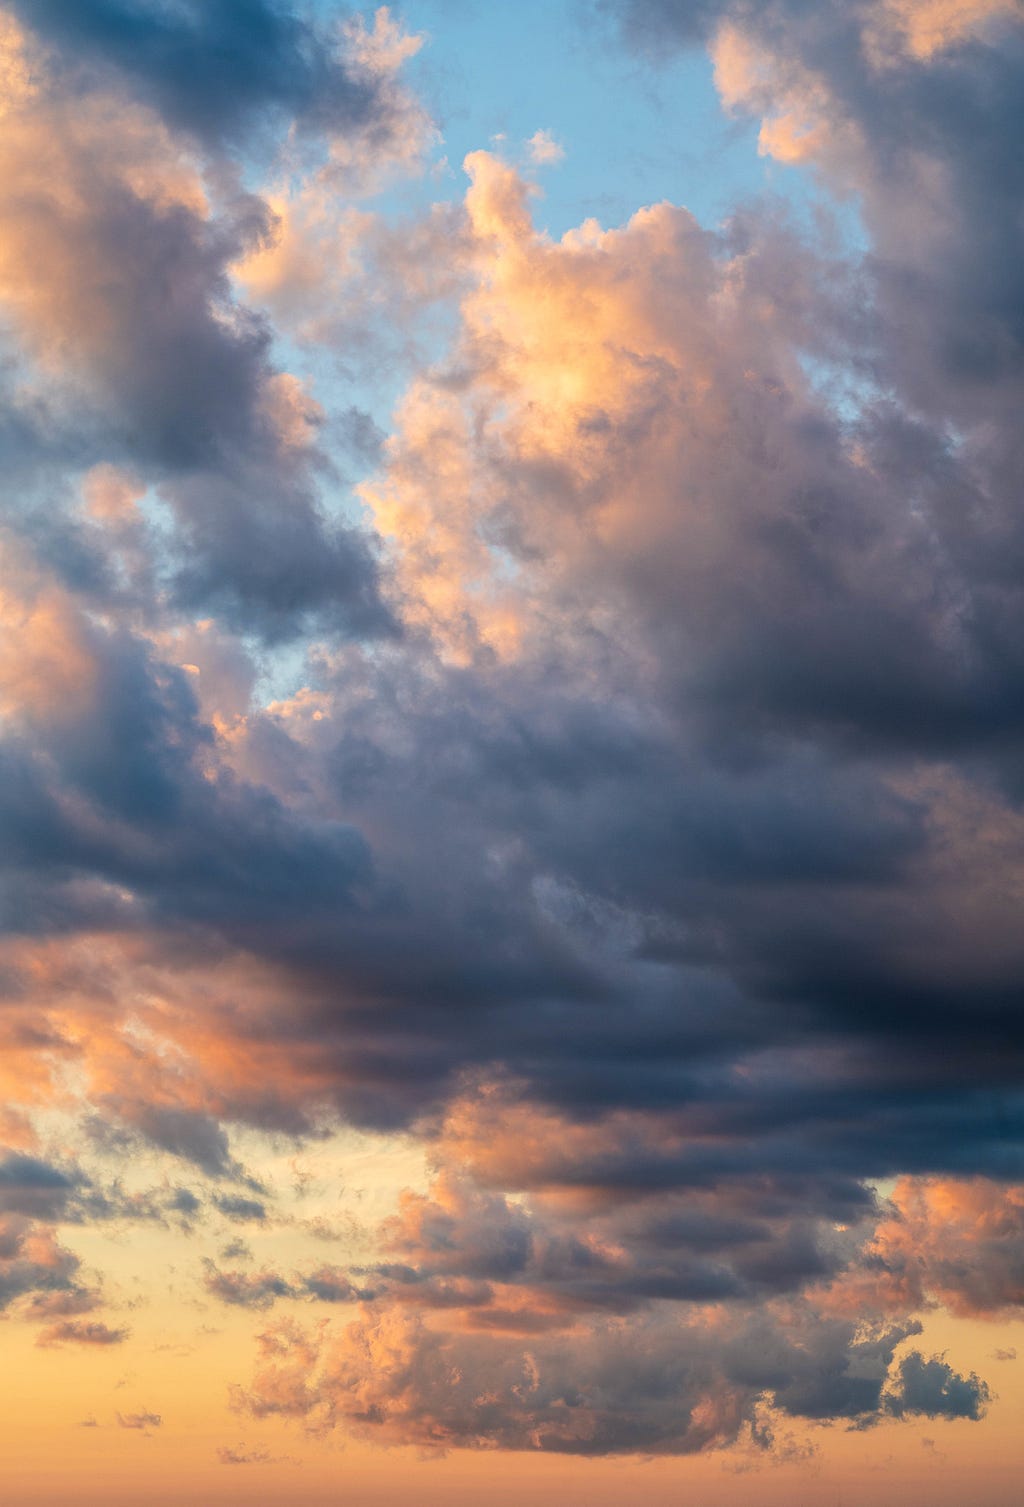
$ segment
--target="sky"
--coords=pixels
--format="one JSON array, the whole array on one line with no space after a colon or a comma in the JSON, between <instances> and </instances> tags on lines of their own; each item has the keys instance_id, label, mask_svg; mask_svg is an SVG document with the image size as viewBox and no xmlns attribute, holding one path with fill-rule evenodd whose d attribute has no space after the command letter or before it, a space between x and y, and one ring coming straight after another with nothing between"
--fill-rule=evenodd
<instances>
[{"instance_id":1,"label":"sky","mask_svg":"<svg viewBox=\"0 0 1024 1507\"><path fill-rule=\"evenodd\" d=\"M5 1507L276 1504L725 1507L1009 1507L1019 1501L1024 1347L1024 517L1024 16L1018 0L425 0L367 11L314 0L0 0L0 1491Z\"/></svg>"}]
</instances>

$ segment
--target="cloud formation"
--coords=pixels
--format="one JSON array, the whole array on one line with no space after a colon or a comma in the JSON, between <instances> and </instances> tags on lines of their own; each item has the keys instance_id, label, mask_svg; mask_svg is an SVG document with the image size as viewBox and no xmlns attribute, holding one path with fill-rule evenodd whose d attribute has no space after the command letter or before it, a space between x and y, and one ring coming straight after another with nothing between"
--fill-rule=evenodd
<instances>
[{"instance_id":1,"label":"cloud formation","mask_svg":"<svg viewBox=\"0 0 1024 1507\"><path fill-rule=\"evenodd\" d=\"M48 1L3 11L4 129L0 157L0 281L13 499L3 518L0 673L0 985L6 1149L0 1156L0 1303L46 1324L39 1344L119 1345L60 1230L100 1219L270 1230L275 1190L243 1165L240 1136L316 1138L340 1123L416 1137L434 1169L429 1188L405 1192L356 1259L193 1264L206 1301L272 1315L239 1408L416 1446L681 1455L762 1439L761 1410L864 1428L916 1417L980 1420L991 1397L984 1379L910 1346L931 1308L1001 1319L1024 1303L1022 942L1020 405L1024 380L1020 133L1024 42L1019 16L998 1L610 5L632 46L706 45L725 109L760 119L760 150L858 205L854 235L753 202L713 229L666 201L610 229L589 218L557 240L535 226L529 182L495 152L470 153L464 199L422 212L408 236L354 199L420 159L433 129L402 77L418 46L385 11L329 32L291 7ZM283 358L315 348L343 364L351 280L394 316L440 303L445 342L405 385L388 432ZM93 1176L84 1163L132 1149L166 1157L182 1178L141 1193ZM44 1111L79 1120L84 1165L52 1152ZM538 130L532 160L553 163L562 148ZM159 1414L118 1414L121 1428L151 1431ZM223 1464L269 1462L264 1452L222 1450Z\"/></svg>"}]
</instances>

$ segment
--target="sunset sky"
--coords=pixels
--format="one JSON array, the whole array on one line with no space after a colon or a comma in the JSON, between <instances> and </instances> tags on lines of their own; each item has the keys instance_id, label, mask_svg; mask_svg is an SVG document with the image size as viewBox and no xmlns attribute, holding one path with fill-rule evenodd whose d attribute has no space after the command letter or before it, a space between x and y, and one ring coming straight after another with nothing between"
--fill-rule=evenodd
<instances>
[{"instance_id":1,"label":"sunset sky","mask_svg":"<svg viewBox=\"0 0 1024 1507\"><path fill-rule=\"evenodd\" d=\"M1019 1507L1024 1448L1024 12L1016 0L429 0L361 12L330 0L0 0L0 1501L4 1507L321 1507L623 1507Z\"/></svg>"}]
</instances>

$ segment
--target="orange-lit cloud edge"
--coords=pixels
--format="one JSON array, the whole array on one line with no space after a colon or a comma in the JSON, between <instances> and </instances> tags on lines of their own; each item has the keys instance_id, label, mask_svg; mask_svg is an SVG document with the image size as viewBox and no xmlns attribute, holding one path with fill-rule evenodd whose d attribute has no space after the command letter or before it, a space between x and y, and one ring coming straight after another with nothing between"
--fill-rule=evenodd
<instances>
[{"instance_id":1,"label":"orange-lit cloud edge","mask_svg":"<svg viewBox=\"0 0 1024 1507\"><path fill-rule=\"evenodd\" d=\"M69 1486L46 1453L66 1451L87 1494L113 1472L125 1501L162 1459L163 1481L221 1480L333 1481L346 1440L357 1482L373 1487L373 1444L445 1452L771 1463L812 1493L823 1450L841 1476L912 1438L934 1480L948 1449L1006 1501L1014 1319L1024 1301L1019 613L1019 220L1005 144L1024 45L1016 6L880 0L807 12L799 3L617 6L620 45L707 45L724 108L761 118L760 150L858 203L868 251L760 205L713 229L664 202L611 229L589 219L557 240L534 225L534 172L557 165L562 148L540 127L519 162L472 152L465 195L396 227L375 205L380 187L426 171L439 135L403 75L422 44L386 11L327 30L263 0L241 21L224 11L12 5L1 13L0 271L9 462L0 595L4 864L0 1297L10 1339L10 1500L64 1500ZM396 363L409 377L376 456L357 412L333 412L331 384L285 369L283 354ZM234 95L170 65L231 41L240 51ZM258 193L238 168L243 143L264 156ZM110 17L136 11L146 23L126 50ZM427 329L439 305L450 313L443 352Z\"/></svg>"}]
</instances>

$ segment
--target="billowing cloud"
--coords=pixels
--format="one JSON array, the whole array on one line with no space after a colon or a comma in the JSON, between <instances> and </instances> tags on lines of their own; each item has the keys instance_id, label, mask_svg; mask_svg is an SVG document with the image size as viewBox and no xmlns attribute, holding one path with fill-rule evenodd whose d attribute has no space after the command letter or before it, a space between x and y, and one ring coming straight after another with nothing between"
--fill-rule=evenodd
<instances>
[{"instance_id":1,"label":"billowing cloud","mask_svg":"<svg viewBox=\"0 0 1024 1507\"><path fill-rule=\"evenodd\" d=\"M553 237L535 226L531 183L493 151L468 155L466 194L399 225L354 199L417 164L433 132L401 72L418 45L386 12L328 33L287 5L47 4L5 11L0 268L15 498L4 520L0 666L0 1027L9 1147L0 1157L0 1304L46 1325L41 1344L118 1344L61 1226L105 1220L252 1234L190 1268L205 1301L272 1316L238 1407L395 1444L678 1455L773 1438L762 1414L870 1428L922 1417L979 1421L991 1399L983 1378L911 1346L934 1305L977 1319L1020 1313L1024 1293L1021 597L1021 23L1004 4L717 4L613 5L633 42L708 46L725 108L760 120L760 150L858 205L851 236L753 202L713 229L667 201ZM300 1234L246 1148L328 1136L340 1123L414 1138L432 1175L332 1260L269 1251L274 1233ZM336 383L360 302L413 361L412 309L443 308L386 434ZM145 1189L90 1170L132 1151L184 1169ZM49 1148L73 1119L83 1128L81 1163ZM224 48L238 59L227 88L212 87ZM144 1408L118 1421L146 1433L162 1421ZM533 163L555 160L554 138L536 133ZM223 1463L268 1463L242 1446Z\"/></svg>"},{"instance_id":2,"label":"billowing cloud","mask_svg":"<svg viewBox=\"0 0 1024 1507\"><path fill-rule=\"evenodd\" d=\"M356 1434L386 1443L411 1442L436 1450L452 1447L526 1449L587 1455L631 1452L688 1454L735 1442L766 1392L788 1413L812 1419L847 1418L863 1426L883 1412L976 1417L988 1394L976 1377L959 1378L940 1360L925 1361L914 1351L899 1366L897 1387L881 1398L895 1347L907 1334L899 1327L855 1334L849 1326L817 1324L796 1312L779 1326L764 1317L738 1324L720 1316L679 1325L648 1318L627 1326L608 1321L561 1338L501 1339L441 1334L399 1312L385 1311L353 1323L326 1344L287 1321L262 1335L253 1391L239 1394L238 1404L260 1418L278 1414L303 1417L313 1429L344 1425Z\"/></svg>"},{"instance_id":3,"label":"billowing cloud","mask_svg":"<svg viewBox=\"0 0 1024 1507\"><path fill-rule=\"evenodd\" d=\"M990 1397L989 1388L973 1373L967 1378L955 1374L942 1357L934 1357L927 1361L919 1352L912 1352L900 1362L898 1370L898 1388L886 1396L886 1408L897 1416L903 1416L907 1413L919 1413L929 1417L962 1417L978 1419Z\"/></svg>"},{"instance_id":4,"label":"billowing cloud","mask_svg":"<svg viewBox=\"0 0 1024 1507\"><path fill-rule=\"evenodd\" d=\"M20 44L8 22L8 38L26 57L24 82L6 106L0 204L0 302L39 369L35 380L53 384L47 446L70 446L79 460L129 462L172 511L171 537L149 537L167 588L195 609L205 603L274 635L291 632L311 611L376 632L389 628L377 595L372 546L343 521L327 517L317 493L315 423L296 441L296 383L270 363L270 334L257 315L232 299L227 268L271 234L272 217L264 201L239 189L233 175L206 163L152 108L152 94L133 95L115 78L87 76L69 109L67 76L31 38ZM123 522L94 511L92 528L62 542L64 568L111 588L113 560L103 558L110 530L123 535ZM69 23L99 21L94 7L52 7ZM122 588L151 594L154 582L140 572L136 545L135 574Z\"/></svg>"}]
</instances>

